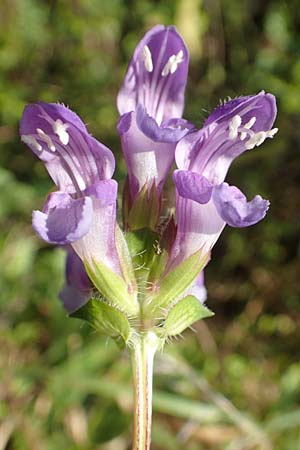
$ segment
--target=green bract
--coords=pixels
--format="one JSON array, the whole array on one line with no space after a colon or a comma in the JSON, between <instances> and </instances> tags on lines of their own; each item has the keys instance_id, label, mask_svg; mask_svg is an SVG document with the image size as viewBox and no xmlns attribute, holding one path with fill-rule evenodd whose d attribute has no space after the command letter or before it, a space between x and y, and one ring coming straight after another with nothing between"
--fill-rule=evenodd
<instances>
[{"instance_id":1,"label":"green bract","mask_svg":"<svg viewBox=\"0 0 300 450\"><path fill-rule=\"evenodd\" d=\"M130 337L131 333L131 328L128 320L126 316L116 308L103 302L103 301L92 298L89 302L73 314L72 316L86 321L94 328L98 331L113 338L122 338L125 344L126 344Z\"/></svg>"},{"instance_id":2,"label":"green bract","mask_svg":"<svg viewBox=\"0 0 300 450\"><path fill-rule=\"evenodd\" d=\"M212 316L215 314L204 306L195 296L189 295L181 300L172 307L168 313L166 318L164 322L163 329L162 333L163 337L175 336L183 332L186 328L190 327L193 323L201 319Z\"/></svg>"}]
</instances>

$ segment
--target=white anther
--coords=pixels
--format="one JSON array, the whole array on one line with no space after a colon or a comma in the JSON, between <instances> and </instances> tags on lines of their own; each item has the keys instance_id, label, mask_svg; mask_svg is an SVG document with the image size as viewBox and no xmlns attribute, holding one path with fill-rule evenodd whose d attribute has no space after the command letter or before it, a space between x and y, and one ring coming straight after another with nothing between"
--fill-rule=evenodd
<instances>
[{"instance_id":1,"label":"white anther","mask_svg":"<svg viewBox=\"0 0 300 450\"><path fill-rule=\"evenodd\" d=\"M42 151L42 147L36 140L33 136L29 135L21 135L21 141L25 143L27 145L32 146L38 151Z\"/></svg>"},{"instance_id":2,"label":"white anther","mask_svg":"<svg viewBox=\"0 0 300 450\"><path fill-rule=\"evenodd\" d=\"M256 145L257 147L259 146L264 142L266 138L273 138L273 136L277 133L278 129L279 128L275 128L267 131L261 131L252 135L248 141L246 142L245 146L247 150L253 149Z\"/></svg>"},{"instance_id":3,"label":"white anther","mask_svg":"<svg viewBox=\"0 0 300 450\"><path fill-rule=\"evenodd\" d=\"M177 54L177 55L174 54L170 56L162 71L161 75L164 77L168 75L170 72L171 74L175 73L178 67L178 65L184 61L184 57L183 52L181 49Z\"/></svg>"},{"instance_id":4,"label":"white anther","mask_svg":"<svg viewBox=\"0 0 300 450\"><path fill-rule=\"evenodd\" d=\"M67 131L66 131L70 124L64 123L59 119L57 119L52 125L54 133L58 136L60 141L63 145L67 145L69 141L69 135Z\"/></svg>"},{"instance_id":5,"label":"white anther","mask_svg":"<svg viewBox=\"0 0 300 450\"><path fill-rule=\"evenodd\" d=\"M235 115L231 120L229 124L229 139L233 140L237 138L238 134L238 129L240 126L242 121L241 116L237 115Z\"/></svg>"},{"instance_id":6,"label":"white anther","mask_svg":"<svg viewBox=\"0 0 300 450\"><path fill-rule=\"evenodd\" d=\"M51 139L42 129L38 128L36 130L38 134L40 139L46 143L50 151L51 150L53 153L56 150L54 145Z\"/></svg>"},{"instance_id":7,"label":"white anther","mask_svg":"<svg viewBox=\"0 0 300 450\"><path fill-rule=\"evenodd\" d=\"M261 131L257 133L256 134L256 146L260 146L265 140L267 136L266 132L265 131Z\"/></svg>"},{"instance_id":8,"label":"white anther","mask_svg":"<svg viewBox=\"0 0 300 450\"><path fill-rule=\"evenodd\" d=\"M148 72L152 72L153 70L153 64L151 52L148 46L146 44L143 48L143 58L145 67Z\"/></svg>"},{"instance_id":9,"label":"white anther","mask_svg":"<svg viewBox=\"0 0 300 450\"><path fill-rule=\"evenodd\" d=\"M246 123L248 124L243 125L244 128L251 129L253 125L254 125L256 121L256 117L254 116Z\"/></svg>"},{"instance_id":10,"label":"white anther","mask_svg":"<svg viewBox=\"0 0 300 450\"><path fill-rule=\"evenodd\" d=\"M276 133L278 132L278 128L274 128L266 132L267 137L272 138L273 138Z\"/></svg>"},{"instance_id":11,"label":"white anther","mask_svg":"<svg viewBox=\"0 0 300 450\"><path fill-rule=\"evenodd\" d=\"M244 125L243 124L243 128L250 129L251 129L255 122L256 122L256 118L255 116L253 117ZM247 134L247 132L243 132L245 131L241 132L240 139L243 140L246 138Z\"/></svg>"},{"instance_id":12,"label":"white anther","mask_svg":"<svg viewBox=\"0 0 300 450\"><path fill-rule=\"evenodd\" d=\"M253 134L245 144L245 148L248 150L252 149L256 146L257 142L257 135L255 134Z\"/></svg>"}]
</instances>

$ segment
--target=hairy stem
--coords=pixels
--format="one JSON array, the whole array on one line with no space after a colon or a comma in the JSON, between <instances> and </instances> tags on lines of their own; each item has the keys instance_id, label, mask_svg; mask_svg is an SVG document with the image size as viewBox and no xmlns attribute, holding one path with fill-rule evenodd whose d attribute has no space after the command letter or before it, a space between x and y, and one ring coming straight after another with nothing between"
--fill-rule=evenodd
<instances>
[{"instance_id":1,"label":"hairy stem","mask_svg":"<svg viewBox=\"0 0 300 450\"><path fill-rule=\"evenodd\" d=\"M132 352L133 381L134 383L134 413L133 436L133 450L150 450L151 434L152 402L152 392L153 364L154 356L158 346L158 338L152 331L143 333L135 340Z\"/></svg>"}]
</instances>

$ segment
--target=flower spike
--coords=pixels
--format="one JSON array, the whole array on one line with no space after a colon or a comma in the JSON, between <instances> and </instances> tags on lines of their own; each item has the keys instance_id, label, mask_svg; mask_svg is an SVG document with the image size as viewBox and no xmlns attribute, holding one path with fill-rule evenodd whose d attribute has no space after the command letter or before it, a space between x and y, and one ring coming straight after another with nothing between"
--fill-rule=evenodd
<instances>
[{"instance_id":1,"label":"flower spike","mask_svg":"<svg viewBox=\"0 0 300 450\"><path fill-rule=\"evenodd\" d=\"M117 127L128 172L124 187L122 207L123 231L117 223L117 182L112 179L115 163L112 152L89 134L83 122L74 112L62 105L43 102L26 106L20 125L21 139L45 165L58 190L49 194L42 211L33 211L33 228L47 242L65 246L67 251L66 282L59 296L69 315L88 322L96 331L116 340L120 346L128 346L133 355L134 393L133 449L150 450L151 428L152 376L154 355L169 340L179 335L196 321L214 315L205 305L207 294L204 283L204 270L210 259L212 249L226 224L235 227L251 226L264 218L270 203L257 194L250 202L240 189L227 183L225 178L232 162L239 155L262 145L265 140L273 138L278 130L273 125L276 115L276 102L274 96L263 91L256 95L240 97L225 103L214 110L199 130L182 118L189 57L186 47L181 37L173 26L158 25L147 32L135 49L117 99L117 105L120 116ZM170 171L175 162L177 166L172 178Z\"/></svg>"}]
</instances>

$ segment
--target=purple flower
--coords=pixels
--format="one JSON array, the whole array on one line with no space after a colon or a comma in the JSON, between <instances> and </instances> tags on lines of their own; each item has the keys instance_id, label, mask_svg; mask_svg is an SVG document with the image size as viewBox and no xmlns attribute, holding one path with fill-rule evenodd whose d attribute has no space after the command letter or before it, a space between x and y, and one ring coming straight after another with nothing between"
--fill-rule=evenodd
<instances>
[{"instance_id":1,"label":"purple flower","mask_svg":"<svg viewBox=\"0 0 300 450\"><path fill-rule=\"evenodd\" d=\"M184 94L187 78L189 56L185 44L175 28L159 25L148 31L136 48L127 70L123 85L119 93L117 102L120 115L118 130L121 137L122 147L128 169L130 193L132 200L146 183L151 186L154 180L160 193L174 158L176 144L193 126L181 118L184 105Z\"/></svg>"},{"instance_id":2,"label":"purple flower","mask_svg":"<svg viewBox=\"0 0 300 450\"><path fill-rule=\"evenodd\" d=\"M88 302L91 296L92 285L87 275L83 264L81 260L74 251L70 245L67 249L66 274L66 283L59 295L59 296L63 303L64 307L70 315L71 314Z\"/></svg>"},{"instance_id":3,"label":"purple flower","mask_svg":"<svg viewBox=\"0 0 300 450\"><path fill-rule=\"evenodd\" d=\"M120 268L115 243L116 211L117 184L111 177L114 171L115 161L111 151L92 137L79 117L73 112L64 106L59 104L38 103L29 105L25 108L21 121L20 130L21 138L44 163L49 173L59 190L49 195L42 211L33 211L33 226L36 232L47 242L63 245L71 243L82 260L100 260L119 274Z\"/></svg>"},{"instance_id":4,"label":"purple flower","mask_svg":"<svg viewBox=\"0 0 300 450\"><path fill-rule=\"evenodd\" d=\"M176 211L177 219L177 235L171 252L170 265L174 266L193 253L200 249L205 253L209 252L215 243L226 224L235 227L243 227L252 225L263 219L269 206L269 202L257 194L249 203L245 196L237 187L228 185L224 180L231 163L240 154L262 144L266 138L272 138L278 130L272 128L276 115L276 103L273 95L262 92L254 96L241 97L226 103L215 110L209 117L201 130L189 134L178 143L175 156L178 169L173 176L177 191Z\"/></svg>"}]
</instances>

